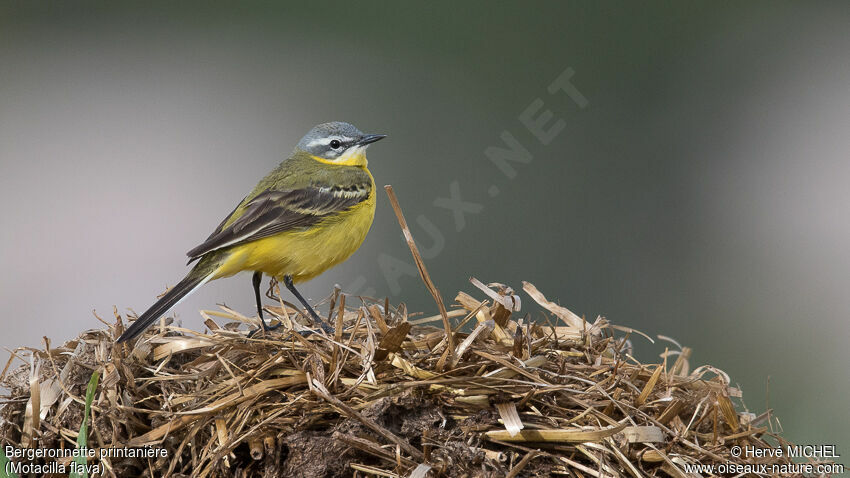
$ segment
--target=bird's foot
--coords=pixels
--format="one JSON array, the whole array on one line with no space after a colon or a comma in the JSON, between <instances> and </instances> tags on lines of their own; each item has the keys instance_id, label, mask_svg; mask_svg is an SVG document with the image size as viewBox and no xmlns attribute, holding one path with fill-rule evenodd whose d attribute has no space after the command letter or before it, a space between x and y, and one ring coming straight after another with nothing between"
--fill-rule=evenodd
<instances>
[{"instance_id":1,"label":"bird's foot","mask_svg":"<svg viewBox=\"0 0 850 478\"><path fill-rule=\"evenodd\" d=\"M329 325L326 321L319 317L311 307L307 309L310 314L309 314L314 325L318 325L323 331L329 335L334 335L335 331L333 327Z\"/></svg>"},{"instance_id":2,"label":"bird's foot","mask_svg":"<svg viewBox=\"0 0 850 478\"><path fill-rule=\"evenodd\" d=\"M250 338L257 334L257 332L262 331L264 333L273 331L281 327L282 324L279 320L276 325L272 326L268 325L264 319L260 317L261 326L254 329L246 336Z\"/></svg>"},{"instance_id":3,"label":"bird's foot","mask_svg":"<svg viewBox=\"0 0 850 478\"><path fill-rule=\"evenodd\" d=\"M284 285L289 289L298 300L307 310L314 324L319 325L323 331L330 335L334 335L334 328L320 317L294 286L293 280L291 276L287 275L283 277Z\"/></svg>"},{"instance_id":4,"label":"bird's foot","mask_svg":"<svg viewBox=\"0 0 850 478\"><path fill-rule=\"evenodd\" d=\"M325 321L318 317L311 309L313 317L312 317L314 324L318 325L323 331L329 335L334 335L335 329L331 326Z\"/></svg>"},{"instance_id":5,"label":"bird's foot","mask_svg":"<svg viewBox=\"0 0 850 478\"><path fill-rule=\"evenodd\" d=\"M257 333L261 331L264 333L274 331L281 327L282 323L280 322L273 326L267 325L264 319L261 319L261 326L257 327L249 332L247 336L249 338L253 338ZM318 321L320 326L323 331L330 335L334 335L334 329L320 319ZM307 337L319 332L315 329L305 329L295 332L303 337Z\"/></svg>"},{"instance_id":6,"label":"bird's foot","mask_svg":"<svg viewBox=\"0 0 850 478\"><path fill-rule=\"evenodd\" d=\"M304 330L298 331L297 333L303 337L308 337L317 333L318 333L317 330L311 329L306 329Z\"/></svg>"}]
</instances>

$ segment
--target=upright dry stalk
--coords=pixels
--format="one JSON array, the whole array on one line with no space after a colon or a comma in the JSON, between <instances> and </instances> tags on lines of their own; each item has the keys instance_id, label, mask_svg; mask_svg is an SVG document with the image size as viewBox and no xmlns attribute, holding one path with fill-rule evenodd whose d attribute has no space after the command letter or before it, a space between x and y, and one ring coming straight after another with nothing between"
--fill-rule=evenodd
<instances>
[{"instance_id":1,"label":"upright dry stalk","mask_svg":"<svg viewBox=\"0 0 850 478\"><path fill-rule=\"evenodd\" d=\"M423 281L437 304L440 313L442 317L443 325L446 333L447 347L447 355L442 360L444 364L447 359L450 364L454 359L454 340L452 329L444 303L441 295L431 279L428 273L412 235L408 227L399 203L391 185L384 186L388 196L413 257L420 275Z\"/></svg>"}]
</instances>

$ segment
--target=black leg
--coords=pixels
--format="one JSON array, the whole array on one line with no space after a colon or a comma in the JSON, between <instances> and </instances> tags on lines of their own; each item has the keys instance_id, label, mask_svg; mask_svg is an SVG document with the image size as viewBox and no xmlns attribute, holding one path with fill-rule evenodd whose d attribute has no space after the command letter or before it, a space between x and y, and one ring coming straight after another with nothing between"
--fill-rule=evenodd
<instances>
[{"instance_id":1,"label":"black leg","mask_svg":"<svg viewBox=\"0 0 850 478\"><path fill-rule=\"evenodd\" d=\"M311 306L307 302L294 286L291 275L284 275L283 280L284 284L288 290L292 293L307 310L311 316L314 322L318 324L326 333L333 334L334 330L331 326L321 319Z\"/></svg>"},{"instance_id":2,"label":"black leg","mask_svg":"<svg viewBox=\"0 0 850 478\"><path fill-rule=\"evenodd\" d=\"M281 324L279 323L275 326L268 326L264 319L260 290L260 286L262 279L262 272L257 271L253 273L252 282L255 294L257 309L261 324L262 325L248 334L249 338L261 330L265 333L277 329Z\"/></svg>"},{"instance_id":3,"label":"black leg","mask_svg":"<svg viewBox=\"0 0 850 478\"><path fill-rule=\"evenodd\" d=\"M262 277L262 273L258 271L253 273L252 281L255 295L258 314L261 320L263 319L263 309L261 299L260 288Z\"/></svg>"}]
</instances>

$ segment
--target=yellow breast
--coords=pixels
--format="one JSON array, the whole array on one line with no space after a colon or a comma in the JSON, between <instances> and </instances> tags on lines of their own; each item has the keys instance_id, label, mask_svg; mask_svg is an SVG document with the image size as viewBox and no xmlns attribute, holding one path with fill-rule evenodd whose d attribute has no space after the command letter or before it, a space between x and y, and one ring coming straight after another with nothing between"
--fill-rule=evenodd
<instances>
[{"instance_id":1,"label":"yellow breast","mask_svg":"<svg viewBox=\"0 0 850 478\"><path fill-rule=\"evenodd\" d=\"M291 275L294 282L303 282L314 277L351 256L362 244L373 222L376 202L374 180L372 180L371 192L367 199L348 210L303 230L289 231L255 241L236 247L216 273L214 278L226 277L241 271L259 271L280 279L285 275Z\"/></svg>"}]
</instances>

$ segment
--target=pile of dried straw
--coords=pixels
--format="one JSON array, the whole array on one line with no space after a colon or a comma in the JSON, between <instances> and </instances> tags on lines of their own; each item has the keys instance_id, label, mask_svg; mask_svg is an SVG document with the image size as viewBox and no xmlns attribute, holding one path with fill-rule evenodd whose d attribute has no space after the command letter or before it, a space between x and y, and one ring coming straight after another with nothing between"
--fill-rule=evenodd
<instances>
[{"instance_id":1,"label":"pile of dried straw","mask_svg":"<svg viewBox=\"0 0 850 478\"><path fill-rule=\"evenodd\" d=\"M73 447L83 414L83 398L90 375L97 370L103 375L94 400L88 446L106 448L149 445L166 449L167 458L103 458L106 475L127 476L509 476L632 476L657 475L684 476L687 463L749 462L731 455L732 445L764 445L767 417L737 412L731 398L741 397L723 373L706 366L690 371L687 348L668 353L661 364L642 364L629 354L628 331L599 318L590 323L547 299L529 282L522 289L551 314L551 324L532 322L518 314L520 296L507 287L474 281L480 299L462 292L457 297L458 308L433 317L413 318L402 308L344 296L336 291L323 307L337 330L334 336L315 334L305 337L288 331L300 328L300 311L287 302L267 309L283 322L282 332L248 338L240 325L257 321L229 309L202 312L210 331L201 333L162 323L131 344L113 344L123 328L121 316L107 329L87 332L58 348L22 349L14 353L32 364L3 372L3 384L12 390L2 409L2 444L44 448ZM452 334L429 324L451 321Z\"/></svg>"},{"instance_id":2,"label":"pile of dried straw","mask_svg":"<svg viewBox=\"0 0 850 478\"><path fill-rule=\"evenodd\" d=\"M108 456L99 461L108 476L305 476L416 476L686 476L689 464L752 463L753 459L734 457L734 446L766 447L765 439L784 441L770 432L771 416L740 412L732 402L741 396L724 373L707 365L691 370L687 347L666 352L661 363L645 364L631 356L631 329L614 326L601 317L589 322L547 299L531 283L523 283L523 293L545 309L543 321L520 314L521 294L502 284L485 285L473 278L474 294L460 293L448 312L421 261L400 212L396 210L424 282L436 300L440 314L422 319L386 302L342 295L337 289L319 308L335 328L335 335L292 333L306 325L303 311L279 299L279 289L269 289L279 306L266 309L284 325L269 335L246 336L245 322L255 328L257 321L224 307L216 311L201 311L209 331L197 332L163 322L129 344L114 344L126 320L118 315L108 329L89 331L57 348L16 349L0 376L0 381L10 392L0 411L2 446L74 449L83 416L86 385L95 371L103 377L94 394L88 438L89 448L112 449L149 445L163 449L166 456L150 458ZM789 464L788 458L764 458L759 462ZM10 365L16 356L29 363L14 370Z\"/></svg>"}]
</instances>

